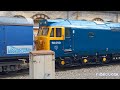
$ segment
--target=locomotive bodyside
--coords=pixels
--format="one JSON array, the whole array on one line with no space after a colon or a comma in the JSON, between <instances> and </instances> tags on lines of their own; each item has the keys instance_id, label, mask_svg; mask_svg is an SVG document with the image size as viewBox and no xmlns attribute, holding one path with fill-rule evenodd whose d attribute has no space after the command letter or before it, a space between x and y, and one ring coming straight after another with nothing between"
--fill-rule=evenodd
<instances>
[{"instance_id":1,"label":"locomotive bodyside","mask_svg":"<svg viewBox=\"0 0 120 90\"><path fill-rule=\"evenodd\" d=\"M39 47L38 45L39 50L45 49L46 50L50 50L48 49L55 51L56 63L57 66L71 66L85 64L107 63L110 61L111 61L114 59L120 59L120 41L119 43L120 35L120 25L119 23L101 22L86 21L78 20L63 20L56 22L51 23L50 19L45 21L41 22L40 26L45 28L40 30L42 34L39 34L38 36ZM46 35L43 34L45 33ZM39 42L40 41L41 39L41 42ZM42 48L39 48L40 47Z\"/></svg>"}]
</instances>

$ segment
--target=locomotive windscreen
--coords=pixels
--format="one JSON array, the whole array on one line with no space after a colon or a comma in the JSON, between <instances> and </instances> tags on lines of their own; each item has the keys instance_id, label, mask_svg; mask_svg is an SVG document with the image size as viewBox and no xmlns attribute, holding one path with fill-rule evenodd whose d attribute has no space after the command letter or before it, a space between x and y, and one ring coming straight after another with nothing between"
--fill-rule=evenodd
<instances>
[{"instance_id":1,"label":"locomotive windscreen","mask_svg":"<svg viewBox=\"0 0 120 90\"><path fill-rule=\"evenodd\" d=\"M41 27L39 30L38 34L43 36L47 36L49 31L49 28L45 27Z\"/></svg>"}]
</instances>

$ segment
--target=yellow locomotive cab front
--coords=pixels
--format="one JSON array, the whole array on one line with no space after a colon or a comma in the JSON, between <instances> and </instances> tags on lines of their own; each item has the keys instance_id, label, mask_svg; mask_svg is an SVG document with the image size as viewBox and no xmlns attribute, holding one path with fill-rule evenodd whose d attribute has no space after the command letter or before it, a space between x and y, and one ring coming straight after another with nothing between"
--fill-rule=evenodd
<instances>
[{"instance_id":1,"label":"yellow locomotive cab front","mask_svg":"<svg viewBox=\"0 0 120 90\"><path fill-rule=\"evenodd\" d=\"M41 27L36 38L35 37L35 42L36 50L49 50L50 49L49 46L49 36L48 38L49 30L51 28L47 27Z\"/></svg>"},{"instance_id":2,"label":"yellow locomotive cab front","mask_svg":"<svg viewBox=\"0 0 120 90\"><path fill-rule=\"evenodd\" d=\"M40 28L38 32L38 34L35 39L35 44L36 50L50 50L50 40L64 40L64 27L56 27L44 26Z\"/></svg>"}]
</instances>

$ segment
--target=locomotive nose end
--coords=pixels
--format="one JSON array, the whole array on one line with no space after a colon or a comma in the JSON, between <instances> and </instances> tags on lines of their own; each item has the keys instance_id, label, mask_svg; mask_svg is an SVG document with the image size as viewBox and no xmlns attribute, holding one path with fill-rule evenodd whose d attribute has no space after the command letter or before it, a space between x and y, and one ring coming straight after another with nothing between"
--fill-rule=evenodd
<instances>
[{"instance_id":1,"label":"locomotive nose end","mask_svg":"<svg viewBox=\"0 0 120 90\"><path fill-rule=\"evenodd\" d=\"M43 44L43 40L40 40L40 44Z\"/></svg>"}]
</instances>

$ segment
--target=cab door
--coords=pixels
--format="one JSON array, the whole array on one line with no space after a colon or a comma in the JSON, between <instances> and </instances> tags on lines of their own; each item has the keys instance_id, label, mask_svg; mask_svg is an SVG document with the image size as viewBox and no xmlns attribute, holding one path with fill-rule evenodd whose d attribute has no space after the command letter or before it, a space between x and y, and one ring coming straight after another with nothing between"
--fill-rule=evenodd
<instances>
[{"instance_id":1,"label":"cab door","mask_svg":"<svg viewBox=\"0 0 120 90\"><path fill-rule=\"evenodd\" d=\"M4 35L5 37L5 30L3 29L6 29L2 26L0 26L0 56L3 56L5 48L4 49L5 45L5 40L4 42L5 38Z\"/></svg>"},{"instance_id":2,"label":"cab door","mask_svg":"<svg viewBox=\"0 0 120 90\"><path fill-rule=\"evenodd\" d=\"M64 51L65 53L70 52L72 52L73 48L73 37L72 30L69 30L72 28L65 28L65 34L64 47Z\"/></svg>"},{"instance_id":3,"label":"cab door","mask_svg":"<svg viewBox=\"0 0 120 90\"><path fill-rule=\"evenodd\" d=\"M50 50L56 51L55 52L55 57L58 57L63 56L64 52L63 54L64 47L64 43L63 45L64 41L64 27L51 27L50 31L51 29L50 34Z\"/></svg>"}]
</instances>

